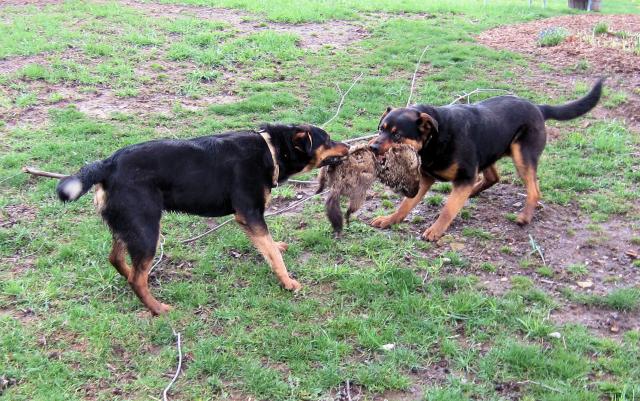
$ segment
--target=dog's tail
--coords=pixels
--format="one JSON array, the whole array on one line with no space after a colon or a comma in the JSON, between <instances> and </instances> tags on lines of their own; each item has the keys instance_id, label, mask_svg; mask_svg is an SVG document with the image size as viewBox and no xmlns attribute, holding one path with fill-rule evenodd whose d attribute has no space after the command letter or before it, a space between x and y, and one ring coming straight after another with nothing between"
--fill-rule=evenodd
<instances>
[{"instance_id":1,"label":"dog's tail","mask_svg":"<svg viewBox=\"0 0 640 401\"><path fill-rule=\"evenodd\" d=\"M545 120L550 119L559 120L561 121L573 119L585 114L596 106L601 96L603 83L606 78L600 78L587 95L577 100L559 106L543 105L538 105L538 107L542 113Z\"/></svg>"},{"instance_id":2,"label":"dog's tail","mask_svg":"<svg viewBox=\"0 0 640 401\"><path fill-rule=\"evenodd\" d=\"M101 182L109 176L110 170L106 161L97 161L84 166L75 174L61 179L56 189L59 199L64 202L73 201L85 194L94 184Z\"/></svg>"}]
</instances>

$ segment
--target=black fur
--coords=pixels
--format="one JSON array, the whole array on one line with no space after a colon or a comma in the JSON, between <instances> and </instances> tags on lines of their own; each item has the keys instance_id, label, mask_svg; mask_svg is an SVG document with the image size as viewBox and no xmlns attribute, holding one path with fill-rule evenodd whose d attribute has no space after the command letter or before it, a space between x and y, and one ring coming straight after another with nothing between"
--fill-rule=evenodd
<instances>
[{"instance_id":1,"label":"black fur","mask_svg":"<svg viewBox=\"0 0 640 401\"><path fill-rule=\"evenodd\" d=\"M101 213L116 239L124 242L133 262L134 268L155 255L163 210L207 216L241 215L243 225L256 232L269 233L263 216L268 193L273 186L273 158L263 137L254 131L236 131L213 136L200 137L188 140L155 140L122 148L106 159L85 166L76 175L63 179L57 188L61 201L68 201L64 188L70 180L81 180L83 194L98 182L107 195ZM302 170L333 163L346 154L349 146L332 141L327 133L320 128L309 126L266 125L261 128L270 134L279 168L279 183Z\"/></svg>"},{"instance_id":2,"label":"black fur","mask_svg":"<svg viewBox=\"0 0 640 401\"><path fill-rule=\"evenodd\" d=\"M387 109L380 121L378 137L371 142L370 148L381 158L394 143L404 143L415 147L421 158L421 173L425 181L422 194L426 193L434 179L453 182L453 192L438 219L423 235L430 240L438 239L449 225L468 196L474 196L498 182L499 177L495 165L496 161L505 156L513 157L516 169L525 182L527 190L527 200L523 211L515 221L519 224L529 224L540 195L537 180L538 161L546 143L545 119L568 120L581 116L596 106L601 96L603 79L599 79L586 97L560 106L537 105L516 96L499 96L469 105L460 104L438 107L427 105L417 105L407 108ZM374 220L373 225L380 227L386 227L403 219L408 212L404 206L403 212ZM483 180L476 182L479 172L483 172Z\"/></svg>"}]
</instances>

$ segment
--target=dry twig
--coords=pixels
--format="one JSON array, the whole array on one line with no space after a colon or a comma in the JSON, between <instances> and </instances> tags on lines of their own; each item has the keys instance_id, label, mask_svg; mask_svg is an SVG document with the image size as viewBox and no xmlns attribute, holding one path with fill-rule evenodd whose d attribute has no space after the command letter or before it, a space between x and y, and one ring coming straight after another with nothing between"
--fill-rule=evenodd
<instances>
[{"instance_id":1,"label":"dry twig","mask_svg":"<svg viewBox=\"0 0 640 401\"><path fill-rule=\"evenodd\" d=\"M502 89L494 89L476 88L476 89L468 93L464 93L464 94L458 97L448 104L450 106L455 104L460 100L464 99L465 98L467 99L467 103L469 103L470 96L477 93L490 92L502 92L507 95L513 95L513 93L509 91Z\"/></svg>"},{"instance_id":2,"label":"dry twig","mask_svg":"<svg viewBox=\"0 0 640 401\"><path fill-rule=\"evenodd\" d=\"M408 107L411 101L415 86L415 81L419 67L421 63L423 57L429 47L430 46L425 46L416 64L411 83L410 91L409 96L407 100L406 107Z\"/></svg>"},{"instance_id":3,"label":"dry twig","mask_svg":"<svg viewBox=\"0 0 640 401\"><path fill-rule=\"evenodd\" d=\"M45 177L61 179L69 176L67 175L56 173L48 172L25 166L22 170L25 173L31 174L32 175Z\"/></svg>"},{"instance_id":4,"label":"dry twig","mask_svg":"<svg viewBox=\"0 0 640 401\"><path fill-rule=\"evenodd\" d=\"M167 393L171 387L177 379L180 373L182 365L182 361L181 340L181 334L173 329L173 334L177 339L178 361L178 365L175 373L172 379L163 392L163 401L168 401Z\"/></svg>"},{"instance_id":5,"label":"dry twig","mask_svg":"<svg viewBox=\"0 0 640 401\"><path fill-rule=\"evenodd\" d=\"M335 113L332 117L319 127L323 128L336 118L337 118L344 103L344 101L347 95L355 85L362 77L364 73L360 73L360 75L356 77L350 87L344 92L343 93L337 83L336 86L338 90L341 95L339 104Z\"/></svg>"}]
</instances>

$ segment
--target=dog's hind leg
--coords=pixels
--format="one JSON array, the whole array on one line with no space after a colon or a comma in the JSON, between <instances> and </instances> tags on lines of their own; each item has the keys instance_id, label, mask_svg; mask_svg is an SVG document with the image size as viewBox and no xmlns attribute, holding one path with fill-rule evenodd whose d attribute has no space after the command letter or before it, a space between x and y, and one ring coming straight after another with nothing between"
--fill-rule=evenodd
<instances>
[{"instance_id":1,"label":"dog's hind leg","mask_svg":"<svg viewBox=\"0 0 640 401\"><path fill-rule=\"evenodd\" d=\"M483 178L474 185L472 192L470 196L473 197L477 196L479 193L491 187L496 184L499 180L499 176L497 168L495 163L490 166L486 168L482 171Z\"/></svg>"},{"instance_id":2,"label":"dog's hind leg","mask_svg":"<svg viewBox=\"0 0 640 401\"><path fill-rule=\"evenodd\" d=\"M525 225L531 222L537 204L541 197L537 176L537 163L539 155L531 153L527 155L523 154L521 144L516 142L511 145L511 154L514 164L519 175L524 182L527 194L524 208L520 214L516 217L516 223L520 225Z\"/></svg>"},{"instance_id":3,"label":"dog's hind leg","mask_svg":"<svg viewBox=\"0 0 640 401\"><path fill-rule=\"evenodd\" d=\"M109 256L109 261L116 269L122 276L128 279L131 272L131 268L127 265L126 258L126 247L125 243L114 235L113 237L112 248L111 252Z\"/></svg>"}]
</instances>

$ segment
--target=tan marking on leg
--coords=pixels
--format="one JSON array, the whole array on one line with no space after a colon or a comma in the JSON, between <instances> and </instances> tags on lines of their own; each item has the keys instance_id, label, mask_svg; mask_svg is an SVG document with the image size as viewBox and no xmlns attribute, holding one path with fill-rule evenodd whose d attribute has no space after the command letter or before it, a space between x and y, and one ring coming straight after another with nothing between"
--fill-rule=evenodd
<instances>
[{"instance_id":1,"label":"tan marking on leg","mask_svg":"<svg viewBox=\"0 0 640 401\"><path fill-rule=\"evenodd\" d=\"M275 245L282 254L288 250L288 245L286 242L278 241L274 241Z\"/></svg>"},{"instance_id":2,"label":"tan marking on leg","mask_svg":"<svg viewBox=\"0 0 640 401\"><path fill-rule=\"evenodd\" d=\"M374 219L371 224L372 226L380 228L386 228L394 224L401 223L406 217L424 197L432 185L436 181L433 177L422 175L421 174L419 190L415 197L411 198L404 198L399 207L395 212L387 216L380 216Z\"/></svg>"},{"instance_id":3,"label":"tan marking on leg","mask_svg":"<svg viewBox=\"0 0 640 401\"><path fill-rule=\"evenodd\" d=\"M511 144L511 154L514 164L519 175L524 182L527 194L525 205L522 212L516 217L516 223L520 225L525 225L531 222L537 204L541 197L537 177L537 173L534 166L525 164L520 145L517 143Z\"/></svg>"},{"instance_id":4,"label":"tan marking on leg","mask_svg":"<svg viewBox=\"0 0 640 401\"><path fill-rule=\"evenodd\" d=\"M158 315L166 313L172 308L170 306L159 302L150 292L148 286L148 276L150 268L153 262L153 256L134 264L132 272L129 276L128 281L135 293L144 305L150 310L153 315Z\"/></svg>"},{"instance_id":5,"label":"tan marking on leg","mask_svg":"<svg viewBox=\"0 0 640 401\"><path fill-rule=\"evenodd\" d=\"M434 171L435 174L439 177L447 181L451 181L455 179L459 168L458 164L454 161L449 167L443 170L439 171Z\"/></svg>"},{"instance_id":6,"label":"tan marking on leg","mask_svg":"<svg viewBox=\"0 0 640 401\"><path fill-rule=\"evenodd\" d=\"M295 280L290 278L282 257L281 248L283 243L277 244L272 238L268 230L258 229L251 227L246 223L246 219L242 216L236 213L235 218L249 237L256 248L262 255L268 263L279 281L285 289L289 290L298 291L302 286Z\"/></svg>"},{"instance_id":7,"label":"tan marking on leg","mask_svg":"<svg viewBox=\"0 0 640 401\"><path fill-rule=\"evenodd\" d=\"M272 198L271 193L271 189L265 187L264 192L265 205L265 209L269 207Z\"/></svg>"},{"instance_id":8,"label":"tan marking on leg","mask_svg":"<svg viewBox=\"0 0 640 401\"><path fill-rule=\"evenodd\" d=\"M436 241L442 236L462 208L469 197L473 189L473 184L468 184L464 185L454 185L453 189L440 213L438 218L422 235L423 238L430 241Z\"/></svg>"},{"instance_id":9,"label":"tan marking on leg","mask_svg":"<svg viewBox=\"0 0 640 401\"><path fill-rule=\"evenodd\" d=\"M128 279L131 272L131 268L128 265L126 261L126 246L124 242L114 237L113 239L111 252L109 256L109 260L110 262L122 276Z\"/></svg>"},{"instance_id":10,"label":"tan marking on leg","mask_svg":"<svg viewBox=\"0 0 640 401\"><path fill-rule=\"evenodd\" d=\"M495 184L499 181L499 175L497 170L496 163L482 170L483 178L474 185L471 197L478 195L481 192L489 188Z\"/></svg>"},{"instance_id":11,"label":"tan marking on leg","mask_svg":"<svg viewBox=\"0 0 640 401\"><path fill-rule=\"evenodd\" d=\"M95 192L93 200L93 202L97 212L100 213L103 211L106 205L107 198L107 194L106 192L101 184L96 184L95 187Z\"/></svg>"}]
</instances>

